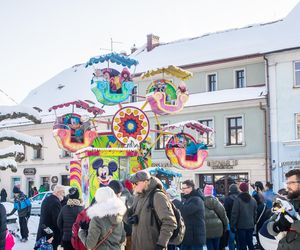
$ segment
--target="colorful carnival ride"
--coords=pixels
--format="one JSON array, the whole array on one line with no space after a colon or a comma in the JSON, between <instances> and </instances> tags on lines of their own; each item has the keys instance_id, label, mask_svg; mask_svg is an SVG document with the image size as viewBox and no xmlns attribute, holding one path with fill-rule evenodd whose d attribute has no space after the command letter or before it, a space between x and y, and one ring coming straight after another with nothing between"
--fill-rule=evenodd
<instances>
[{"instance_id":1,"label":"colorful carnival ride","mask_svg":"<svg viewBox=\"0 0 300 250\"><path fill-rule=\"evenodd\" d=\"M152 166L151 155L151 149L163 135L170 136L166 149L166 154L172 165L178 168L192 170L201 167L207 155L206 145L197 143L191 134L184 132L185 127L201 133L213 131L196 121L190 121L172 125L162 128L159 122L159 115L168 115L181 111L188 99L188 93L186 85L182 82L177 85L170 80L164 78L165 73L183 81L190 78L193 74L174 66L170 66L148 71L143 74L141 78L151 77L162 74L162 79L156 79L152 81L146 91L145 102L140 108L127 104L123 104L132 94L134 84L129 70L131 66L136 66L138 62L125 56L114 53L98 57L91 58L85 67L94 67L94 72L91 81L91 89L102 108L91 106L89 101L76 101L53 106L48 110L56 113L57 109L72 108L71 112L58 116L53 127L53 134L60 148L73 153L74 158L70 164L70 185L77 187L80 191L84 200L88 203L93 197L97 188L101 186L106 186L113 179L123 179L140 170L147 169ZM148 103L158 125L157 129L151 129L147 113L144 110ZM104 106L116 106L118 109L110 120L104 117ZM158 135L152 143L149 132L154 132ZM170 174L167 169L164 173L158 169L160 177ZM196 149L192 152L192 142ZM74 112L78 109L82 112ZM175 130L180 128L180 132Z\"/></svg>"},{"instance_id":2,"label":"colorful carnival ride","mask_svg":"<svg viewBox=\"0 0 300 250\"><path fill-rule=\"evenodd\" d=\"M213 130L197 121L191 120L192 121L187 121L173 124L166 126L162 129L165 131L180 129L181 131L170 137L167 143L165 151L168 158L173 166L177 167L181 167L185 169L191 170L196 169L202 166L204 162L208 155L207 145L202 142L197 142L191 134L184 132L184 128L188 128L197 132L201 134L206 133L213 132Z\"/></svg>"}]
</instances>

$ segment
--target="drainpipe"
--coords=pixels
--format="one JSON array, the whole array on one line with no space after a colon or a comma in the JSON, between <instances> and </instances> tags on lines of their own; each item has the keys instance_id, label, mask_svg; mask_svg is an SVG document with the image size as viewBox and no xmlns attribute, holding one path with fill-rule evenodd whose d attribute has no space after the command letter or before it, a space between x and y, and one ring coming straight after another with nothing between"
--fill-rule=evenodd
<instances>
[{"instance_id":1,"label":"drainpipe","mask_svg":"<svg viewBox=\"0 0 300 250\"><path fill-rule=\"evenodd\" d=\"M262 102L260 102L260 109L263 111L264 115L264 142L265 164L265 168L266 184L268 181L269 172L268 161L268 153L267 155L268 149L268 145L267 125L267 109L262 106Z\"/></svg>"},{"instance_id":2,"label":"drainpipe","mask_svg":"<svg viewBox=\"0 0 300 250\"><path fill-rule=\"evenodd\" d=\"M271 183L272 181L272 160L271 141L270 121L270 93L269 74L269 62L265 55L264 54L265 65L266 81L267 93L266 98L267 104L266 108L263 108L263 109L260 107L265 113L264 112L265 118L265 133L266 153L268 158L266 163L270 164L268 165L266 165L267 170L269 174L269 179ZM270 145L269 146L269 147L266 146ZM268 151L267 149L268 147Z\"/></svg>"}]
</instances>

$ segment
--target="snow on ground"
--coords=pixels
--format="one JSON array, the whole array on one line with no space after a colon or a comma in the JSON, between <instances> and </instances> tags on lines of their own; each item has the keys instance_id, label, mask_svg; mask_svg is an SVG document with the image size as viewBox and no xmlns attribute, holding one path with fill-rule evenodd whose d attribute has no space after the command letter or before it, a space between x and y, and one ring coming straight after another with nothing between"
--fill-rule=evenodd
<instances>
[{"instance_id":1,"label":"snow on ground","mask_svg":"<svg viewBox=\"0 0 300 250\"><path fill-rule=\"evenodd\" d=\"M14 250L22 250L33 249L36 240L36 236L40 218L39 216L31 216L28 223L29 233L29 237L27 242L26 243L20 242L20 232L18 232L19 237L15 237L15 243L16 243L13 249Z\"/></svg>"}]
</instances>

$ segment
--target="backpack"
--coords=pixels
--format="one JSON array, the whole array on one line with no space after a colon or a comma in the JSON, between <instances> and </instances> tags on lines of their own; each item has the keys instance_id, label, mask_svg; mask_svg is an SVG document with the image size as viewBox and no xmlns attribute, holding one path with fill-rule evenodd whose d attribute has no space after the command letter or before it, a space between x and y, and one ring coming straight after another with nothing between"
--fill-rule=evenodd
<instances>
[{"instance_id":1,"label":"backpack","mask_svg":"<svg viewBox=\"0 0 300 250\"><path fill-rule=\"evenodd\" d=\"M169 241L169 244L174 245L179 245L182 243L185 233L186 228L184 222L184 221L179 210L180 209L177 209L173 203L174 202L170 202L172 209L176 219L177 224L177 228L174 230L172 235ZM161 223L156 212L154 208L154 197L155 193L159 192L164 193L162 190L156 189L152 191L151 192L149 196L149 203L148 207L150 208L152 212L151 217L151 225L153 225L153 221L152 217L153 215L155 220L160 230L161 224Z\"/></svg>"},{"instance_id":2,"label":"backpack","mask_svg":"<svg viewBox=\"0 0 300 250\"><path fill-rule=\"evenodd\" d=\"M82 242L79 237L78 234L80 227L80 222L82 221L86 221L88 222L90 220L87 215L86 213L86 209L83 209L78 215L75 222L73 223L72 228L72 234L71 243L74 249L77 250L87 250L87 249Z\"/></svg>"}]
</instances>

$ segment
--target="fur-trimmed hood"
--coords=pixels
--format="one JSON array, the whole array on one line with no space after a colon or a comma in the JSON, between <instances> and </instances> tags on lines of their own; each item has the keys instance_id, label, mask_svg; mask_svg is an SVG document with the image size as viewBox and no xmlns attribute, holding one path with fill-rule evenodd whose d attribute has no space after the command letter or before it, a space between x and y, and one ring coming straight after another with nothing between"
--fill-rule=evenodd
<instances>
[{"instance_id":1,"label":"fur-trimmed hood","mask_svg":"<svg viewBox=\"0 0 300 250\"><path fill-rule=\"evenodd\" d=\"M123 217L126 211L126 207L125 205L120 198L116 197L114 197L104 202L96 203L89 208L87 210L87 214L90 219L94 218L92 217L97 217L102 218L106 216L119 216Z\"/></svg>"}]
</instances>

